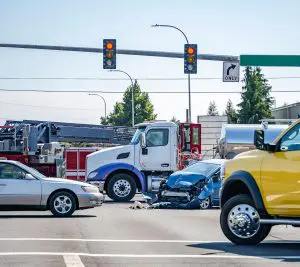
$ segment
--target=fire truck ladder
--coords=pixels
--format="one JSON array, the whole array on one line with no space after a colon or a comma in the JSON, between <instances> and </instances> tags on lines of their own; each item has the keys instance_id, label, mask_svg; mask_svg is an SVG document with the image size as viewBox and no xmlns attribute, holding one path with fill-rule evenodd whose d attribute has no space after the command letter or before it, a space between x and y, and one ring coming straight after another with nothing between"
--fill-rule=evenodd
<instances>
[{"instance_id":1,"label":"fire truck ladder","mask_svg":"<svg viewBox=\"0 0 300 267\"><path fill-rule=\"evenodd\" d=\"M86 124L59 122L55 122L31 120L24 120L22 121L7 121L0 129L0 151L6 151L23 152L27 149L29 154L35 154L38 149L38 144L57 142L71 142L75 143L82 142L100 144L112 144L121 145L129 143L134 133L134 128L129 127L109 126Z\"/></svg>"}]
</instances>

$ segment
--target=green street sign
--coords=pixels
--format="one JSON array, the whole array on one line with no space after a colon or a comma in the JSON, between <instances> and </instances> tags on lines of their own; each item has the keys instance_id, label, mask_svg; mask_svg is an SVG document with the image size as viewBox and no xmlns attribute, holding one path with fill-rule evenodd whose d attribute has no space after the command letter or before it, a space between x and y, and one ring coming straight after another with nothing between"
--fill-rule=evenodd
<instances>
[{"instance_id":1,"label":"green street sign","mask_svg":"<svg viewBox=\"0 0 300 267\"><path fill-rule=\"evenodd\" d=\"M269 67L267 66L280 67L300 67L300 55L240 55L240 66L264 66Z\"/></svg>"}]
</instances>

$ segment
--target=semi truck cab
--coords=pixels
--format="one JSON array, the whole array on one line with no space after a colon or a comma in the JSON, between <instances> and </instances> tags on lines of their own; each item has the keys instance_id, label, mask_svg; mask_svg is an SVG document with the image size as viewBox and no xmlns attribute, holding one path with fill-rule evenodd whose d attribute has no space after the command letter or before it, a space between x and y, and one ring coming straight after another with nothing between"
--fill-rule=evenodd
<instances>
[{"instance_id":1,"label":"semi truck cab","mask_svg":"<svg viewBox=\"0 0 300 267\"><path fill-rule=\"evenodd\" d=\"M181 139L179 133L181 131L175 123L163 121L156 121L154 122L146 122L136 125L137 129L130 143L131 144L101 150L88 155L86 165L86 181L92 183L97 183L101 189L105 190L108 196L116 201L128 201L132 199L137 191L148 192L156 192L162 179L166 178L173 172L179 168L179 154ZM199 132L191 134L189 138L197 137L196 141L190 139L190 149L200 145L200 127L196 124L191 124L190 132L195 131Z\"/></svg>"}]
</instances>

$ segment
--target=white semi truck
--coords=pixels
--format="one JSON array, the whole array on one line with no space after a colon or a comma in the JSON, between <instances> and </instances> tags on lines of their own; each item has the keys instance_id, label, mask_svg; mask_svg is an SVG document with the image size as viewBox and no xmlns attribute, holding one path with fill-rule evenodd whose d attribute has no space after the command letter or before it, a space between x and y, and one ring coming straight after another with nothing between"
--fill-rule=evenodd
<instances>
[{"instance_id":1,"label":"white semi truck","mask_svg":"<svg viewBox=\"0 0 300 267\"><path fill-rule=\"evenodd\" d=\"M189 160L199 160L201 155L201 124L183 123L178 125L172 122L158 121L153 122L147 122L136 125L137 129L130 144L101 150L88 155L86 161L86 178L87 182L98 184L101 189L105 191L110 198L116 201L128 201L132 199L137 191L146 192L156 192L162 179L167 177L173 172L186 166Z\"/></svg>"}]
</instances>

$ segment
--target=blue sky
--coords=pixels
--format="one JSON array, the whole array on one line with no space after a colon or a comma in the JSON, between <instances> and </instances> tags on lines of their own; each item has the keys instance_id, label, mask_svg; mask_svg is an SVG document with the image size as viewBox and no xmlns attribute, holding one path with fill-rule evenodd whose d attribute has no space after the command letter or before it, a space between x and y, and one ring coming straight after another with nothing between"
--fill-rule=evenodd
<instances>
[{"instance_id":1,"label":"blue sky","mask_svg":"<svg viewBox=\"0 0 300 267\"><path fill-rule=\"evenodd\" d=\"M300 54L299 14L300 1L257 0L247 1L230 0L224 1L219 0L203 1L154 0L148 1L127 0L95 1L37 1L30 0L24 1L0 0L0 42L95 47L102 47L102 38L116 38L118 47L124 49L149 50L183 52L184 38L180 33L174 30L165 28L150 28L151 24L170 24L179 27L186 33L190 42L198 44L198 53L233 55L248 54ZM108 78L125 78L121 73L110 73L102 69L102 54L28 50L0 48L0 77L85 77ZM100 98L89 96L84 93L66 94L26 93L0 92L0 122L7 118L14 119L34 119L97 123L100 116L104 115L104 106ZM117 67L126 71L134 78L173 78L186 77L183 73L183 60L160 58L117 55ZM0 88L15 89L96 90L123 91L129 85L129 81L11 80L0 80ZM173 115L182 121L185 117L185 110L188 105L188 95L149 94L160 119L170 119ZM209 101L215 100L220 112L224 110L227 101L230 97L235 105L240 102L239 94L192 94L192 107L193 121L196 121L196 116L206 114ZM243 83L224 83L220 80L192 80L191 89L197 91L240 91ZM149 91L180 91L187 90L187 81L145 81L140 82L142 89ZM208 61L198 61L198 74L191 77L222 77L222 62ZM271 79L270 83L274 90L299 90L300 79ZM267 77L290 76L300 76L300 68L262 68ZM277 107L286 102L291 103L300 100L300 93L275 93ZM103 94L107 102L107 110L111 111L115 102L121 99L121 94Z\"/></svg>"}]
</instances>

